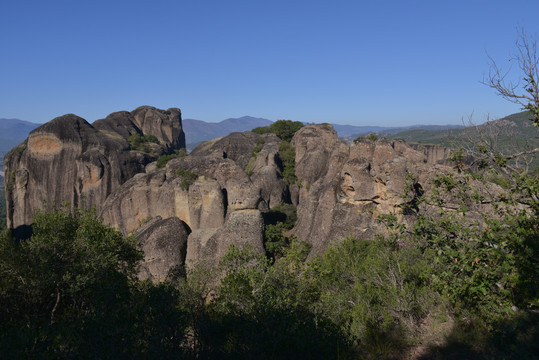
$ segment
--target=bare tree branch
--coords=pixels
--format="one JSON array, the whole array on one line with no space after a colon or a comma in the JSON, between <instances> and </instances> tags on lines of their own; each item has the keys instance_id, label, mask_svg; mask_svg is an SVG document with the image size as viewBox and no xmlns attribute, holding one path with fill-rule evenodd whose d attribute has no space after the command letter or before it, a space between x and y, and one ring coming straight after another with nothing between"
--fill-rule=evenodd
<instances>
[{"instance_id":1,"label":"bare tree branch","mask_svg":"<svg viewBox=\"0 0 539 360\"><path fill-rule=\"evenodd\" d=\"M488 75L483 78L482 83L495 90L498 95L511 102L521 105L523 109L530 111L531 119L535 126L539 126L539 58L537 54L537 35L529 36L524 29L518 29L518 38L515 44L517 51L516 55L511 55L509 62L516 63L519 70L518 80L515 84L511 77L513 68L511 65L505 72L491 56L487 55L489 59L490 67Z\"/></svg>"}]
</instances>

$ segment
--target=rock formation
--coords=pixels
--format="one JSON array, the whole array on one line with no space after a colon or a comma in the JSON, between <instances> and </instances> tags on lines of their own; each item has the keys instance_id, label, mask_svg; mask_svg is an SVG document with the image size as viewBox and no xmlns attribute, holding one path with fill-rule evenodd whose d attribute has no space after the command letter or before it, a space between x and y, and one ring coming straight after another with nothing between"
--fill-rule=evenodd
<instances>
[{"instance_id":1,"label":"rock formation","mask_svg":"<svg viewBox=\"0 0 539 360\"><path fill-rule=\"evenodd\" d=\"M174 277L179 270L185 263L187 244L188 230L183 222L175 217L164 219L160 217L156 217L143 225L135 234L135 238L139 241L140 247L144 254L144 259L138 270L138 277L142 280L150 280L158 282Z\"/></svg>"},{"instance_id":2,"label":"rock formation","mask_svg":"<svg viewBox=\"0 0 539 360\"><path fill-rule=\"evenodd\" d=\"M248 244L257 251L264 253L263 238L263 219L260 211L267 210L270 203L278 204L286 198L286 188L278 164L275 160L278 139L273 135L261 136L249 132L232 134L228 137L220 140L201 144L198 149L188 156L171 160L162 171L148 165L146 174L138 174L109 196L102 208L101 214L105 222L115 226L125 234L133 232L149 219L156 217L181 219L192 233L189 235L187 255L190 263L196 263L197 258L201 257L209 261L211 265L217 265L219 257L223 255L230 244L243 245ZM268 141L258 155L253 156L252 151L257 141L265 137ZM255 165L253 177L247 176L245 169L252 156ZM252 177L263 178L263 172L272 174L268 181L253 182ZM197 178L186 183L184 174L193 174ZM275 183L275 189L270 185Z\"/></svg>"},{"instance_id":3,"label":"rock formation","mask_svg":"<svg viewBox=\"0 0 539 360\"><path fill-rule=\"evenodd\" d=\"M412 174L420 185L428 187L434 173L450 170L446 165L449 150L440 146L414 144L410 146L402 141L382 139L377 141L360 138L349 144L337 138L336 133L330 126L320 125L309 125L301 129L295 134L292 144L296 150L296 174L302 185L299 193L298 218L295 234L300 239L310 242L313 246L312 254L320 253L333 241L349 236L370 240L384 228L375 221L382 214L401 215L401 205L411 200L401 197L411 185L409 177Z\"/></svg>"},{"instance_id":4,"label":"rock formation","mask_svg":"<svg viewBox=\"0 0 539 360\"><path fill-rule=\"evenodd\" d=\"M427 188L434 173L448 170L449 149L432 145L408 144L401 141L383 139L375 141L360 137L350 144L340 139L331 125L308 125L298 131L290 143L295 150L295 174L298 180L295 184L286 184L282 176L283 166L279 153L281 140L274 134L234 133L222 138L200 144L189 156L171 159L162 170L152 162L160 155L185 146L179 109L160 110L145 106L130 112L117 112L91 125L73 114L59 117L33 131L26 142L13 149L5 158L9 226L30 225L32 213L46 200L48 207L55 202L70 201L73 206L96 205L104 220L126 234L135 234L146 257L139 269L139 278L163 281L185 263L189 266L202 260L214 267L230 245L249 246L261 253L265 252L263 240L264 220L262 213L283 202L296 204L298 219L293 232L299 239L312 243L312 254L320 253L332 242L348 236L370 239L383 230L376 220L382 214L402 215L402 205L414 200L402 196L407 190ZM152 144L148 152L131 150L128 138L135 136L154 135L160 144Z\"/></svg>"},{"instance_id":5,"label":"rock formation","mask_svg":"<svg viewBox=\"0 0 539 360\"><path fill-rule=\"evenodd\" d=\"M56 118L32 131L26 141L13 149L6 155L4 160L7 184L8 227L13 229L30 225L32 216L36 209L44 206L49 209L53 204L68 201L73 207L80 206L87 207L95 205L99 209L111 193L136 174L144 171L145 165L155 160L159 155L167 152L176 147L186 147L181 129L180 109L171 109L164 111L149 107L141 107L131 113L125 112L115 113L104 119L98 121L95 127L76 115L70 114ZM160 144L154 144L150 153L132 150L126 138L132 134L153 135L162 140Z\"/></svg>"}]
</instances>

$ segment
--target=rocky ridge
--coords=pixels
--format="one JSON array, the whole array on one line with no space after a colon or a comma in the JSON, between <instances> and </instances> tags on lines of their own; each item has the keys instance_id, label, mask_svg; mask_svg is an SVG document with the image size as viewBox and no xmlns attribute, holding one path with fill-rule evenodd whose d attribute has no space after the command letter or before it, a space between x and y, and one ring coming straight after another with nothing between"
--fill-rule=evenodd
<instances>
[{"instance_id":1,"label":"rocky ridge","mask_svg":"<svg viewBox=\"0 0 539 360\"><path fill-rule=\"evenodd\" d=\"M144 171L146 165L176 147L186 147L182 135L180 109L159 110L152 107L144 106L136 109L132 113L124 112L112 114L105 119L96 121L95 127L78 116L71 114L58 117L33 130L26 141L12 149L5 157L8 216L8 227L15 229L30 225L34 211L44 206L49 209L55 204L60 204L66 201L73 207L81 207L100 206L113 191L136 174ZM131 149L127 137L133 134L152 135L159 139L159 144L152 144L150 153Z\"/></svg>"},{"instance_id":2,"label":"rocky ridge","mask_svg":"<svg viewBox=\"0 0 539 360\"><path fill-rule=\"evenodd\" d=\"M178 267L203 261L215 266L230 244L249 245L258 252L264 253L264 212L283 202L297 204L298 221L292 232L300 239L312 244L312 254L320 253L332 242L349 235L369 239L382 230L376 219L380 214L400 214L402 205L413 200L402 196L411 185L427 187L434 173L449 170L447 162L450 150L437 146L407 144L401 141L383 139L375 141L360 137L350 144L341 140L331 125L307 125L294 134L291 144L295 150L295 172L298 182L287 185L283 177L283 165L279 153L280 140L275 134L233 133L225 137L200 144L189 156L171 159L162 170L151 163L159 156L184 145L180 109L159 110L148 106L131 111L114 113L92 125L72 114L55 119L32 132L27 142L13 149L6 157L6 172L9 176L8 185L9 227L30 225L32 213L42 205L43 197L49 204L68 200L74 206L95 205L104 220L126 234L135 234L145 254L145 260L138 271L141 278L163 281ZM127 139L134 135L153 135L160 141L148 152L131 150ZM415 184L410 183L410 174L414 175Z\"/></svg>"}]
</instances>

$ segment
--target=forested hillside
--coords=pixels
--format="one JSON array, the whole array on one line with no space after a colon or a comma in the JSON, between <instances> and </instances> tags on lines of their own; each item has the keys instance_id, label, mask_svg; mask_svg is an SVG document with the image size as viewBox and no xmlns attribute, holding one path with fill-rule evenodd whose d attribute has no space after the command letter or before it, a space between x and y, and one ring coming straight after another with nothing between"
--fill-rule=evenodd
<instances>
[{"instance_id":1,"label":"forested hillside","mask_svg":"<svg viewBox=\"0 0 539 360\"><path fill-rule=\"evenodd\" d=\"M397 139L401 139L406 141L433 144L437 144L454 148L473 149L477 143L483 142L491 144L492 148L504 154L512 154L522 152L539 147L539 135L536 127L534 129L531 114L527 111L507 116L501 119L487 122L477 126L471 125L465 128L459 129L433 130L410 130L394 133L380 133L380 136L384 136ZM539 154L536 153L527 157L528 165L532 171L539 166ZM521 163L521 167L527 164Z\"/></svg>"}]
</instances>

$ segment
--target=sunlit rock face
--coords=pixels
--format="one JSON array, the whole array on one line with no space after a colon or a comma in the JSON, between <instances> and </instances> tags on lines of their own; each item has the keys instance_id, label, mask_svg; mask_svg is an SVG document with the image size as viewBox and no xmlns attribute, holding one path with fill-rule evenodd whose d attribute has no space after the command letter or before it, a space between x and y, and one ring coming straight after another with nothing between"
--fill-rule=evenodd
<instances>
[{"instance_id":1,"label":"sunlit rock face","mask_svg":"<svg viewBox=\"0 0 539 360\"><path fill-rule=\"evenodd\" d=\"M95 127L77 115L69 114L58 117L32 131L27 140L10 151L5 157L5 166L7 190L6 195L8 210L8 226L13 229L31 224L33 215L36 209L41 208L50 209L53 205L68 202L71 207L87 207L96 206L98 211L109 195L137 173L144 172L146 165L172 149L186 147L181 124L181 115L179 109L160 110L149 107L140 107L132 113L126 112L115 113L102 120L98 120ZM135 134L156 136L161 143L151 145L149 152L135 151L130 148L127 138Z\"/></svg>"},{"instance_id":2,"label":"sunlit rock face","mask_svg":"<svg viewBox=\"0 0 539 360\"><path fill-rule=\"evenodd\" d=\"M126 235L135 234L144 253L144 259L139 268L139 278L158 282L165 280L179 268L203 262L214 267L230 245L247 246L260 253L264 253L264 212L283 202L297 204L298 221L292 231L299 239L313 244L311 255L323 252L328 245L347 236L370 239L384 230L377 219L382 214L393 214L403 219L402 206L415 200L409 196L411 188L428 190L433 176L438 173L451 170L447 163L449 150L439 146L409 144L399 141L383 139L375 141L360 137L351 143L341 140L331 125L308 125L298 131L290 143L295 151L295 167L296 183L287 185L283 178L283 164L279 154L280 140L275 134L233 133L225 137L202 143L188 156L173 158L160 170L155 161L159 156L185 146L179 109L162 110L144 106L131 111L116 112L91 125L79 117L69 114L55 119L33 131L26 142L13 149L5 158L8 207L8 224L12 228L31 224L31 217L36 209L67 201L74 207L96 206L99 214L105 221ZM131 148L128 139L134 135L154 135L158 140L141 150Z\"/></svg>"},{"instance_id":3,"label":"sunlit rock face","mask_svg":"<svg viewBox=\"0 0 539 360\"><path fill-rule=\"evenodd\" d=\"M384 231L383 226L376 219L383 214L393 214L402 218L402 205L412 200L405 195L411 186L421 186L428 188L434 174L451 170L447 165L449 150L439 146L409 144L399 141L383 139L376 141L360 138L349 144L337 138L336 132L329 125L309 125L299 130L294 137L292 143L296 150L296 175L300 180L298 207L298 218L295 233L299 239L309 242L313 245L311 254L316 254L325 250L329 244L349 236L365 239L374 239L375 235Z\"/></svg>"}]
</instances>

